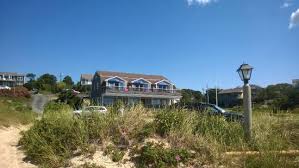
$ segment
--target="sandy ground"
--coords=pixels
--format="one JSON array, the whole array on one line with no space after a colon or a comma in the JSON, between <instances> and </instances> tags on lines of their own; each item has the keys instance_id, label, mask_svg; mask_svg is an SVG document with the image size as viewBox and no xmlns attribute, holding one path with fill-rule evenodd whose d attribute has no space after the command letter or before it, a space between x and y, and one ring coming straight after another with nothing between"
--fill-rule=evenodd
<instances>
[{"instance_id":1,"label":"sandy ground","mask_svg":"<svg viewBox=\"0 0 299 168\"><path fill-rule=\"evenodd\" d=\"M12 127L6 128L0 127L0 168L37 168L37 166L23 160L25 157L24 153L20 150L19 150L17 145L19 140L21 136L20 133L23 130L25 130L29 127L22 126L18 126L20 127ZM94 163L98 165L100 165L107 168L129 168L134 167L134 164L130 162L119 164L121 163L116 163L111 160L108 156L104 156L102 151L97 151L92 158L88 158L81 156L71 159L72 166L70 167L76 167L81 165L87 162L90 163Z\"/></svg>"},{"instance_id":2,"label":"sandy ground","mask_svg":"<svg viewBox=\"0 0 299 168\"><path fill-rule=\"evenodd\" d=\"M101 166L107 168L133 168L135 167L133 163L129 161L128 161L124 163L120 163L114 162L108 157L110 156L104 156L103 151L98 151L100 150L96 151L92 158L87 158L83 156L79 156L71 159L71 162L72 166L70 167L76 167L84 164L85 163L96 164L97 166ZM124 158L128 158L128 153L125 154Z\"/></svg>"},{"instance_id":3,"label":"sandy ground","mask_svg":"<svg viewBox=\"0 0 299 168\"><path fill-rule=\"evenodd\" d=\"M44 108L44 105L49 101L50 97L40 94L34 94L36 95L32 95L32 109L33 111L38 113L42 113Z\"/></svg>"},{"instance_id":4,"label":"sandy ground","mask_svg":"<svg viewBox=\"0 0 299 168\"><path fill-rule=\"evenodd\" d=\"M23 161L24 157L25 157L24 153L20 150L18 149L17 145L19 140L21 136L20 133L21 131L26 129L26 127L22 126L18 127L20 128L13 127L5 128L0 128L0 168L35 168L36 166L32 164Z\"/></svg>"}]
</instances>

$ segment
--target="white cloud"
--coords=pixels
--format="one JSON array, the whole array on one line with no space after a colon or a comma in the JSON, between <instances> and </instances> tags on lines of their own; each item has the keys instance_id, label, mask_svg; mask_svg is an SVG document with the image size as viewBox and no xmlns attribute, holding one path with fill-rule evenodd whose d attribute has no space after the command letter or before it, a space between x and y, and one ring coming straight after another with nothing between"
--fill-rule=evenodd
<instances>
[{"instance_id":1,"label":"white cloud","mask_svg":"<svg viewBox=\"0 0 299 168\"><path fill-rule=\"evenodd\" d=\"M294 13L293 11L290 17L289 29L291 29L295 27L295 26L299 24L299 7Z\"/></svg>"},{"instance_id":2,"label":"white cloud","mask_svg":"<svg viewBox=\"0 0 299 168\"><path fill-rule=\"evenodd\" d=\"M291 6L293 4L289 2L284 2L281 6L281 8L287 8Z\"/></svg>"},{"instance_id":3,"label":"white cloud","mask_svg":"<svg viewBox=\"0 0 299 168\"><path fill-rule=\"evenodd\" d=\"M197 5L195 4L202 6L208 5L209 3L216 2L216 0L187 0L187 2L189 6L193 5Z\"/></svg>"}]
</instances>

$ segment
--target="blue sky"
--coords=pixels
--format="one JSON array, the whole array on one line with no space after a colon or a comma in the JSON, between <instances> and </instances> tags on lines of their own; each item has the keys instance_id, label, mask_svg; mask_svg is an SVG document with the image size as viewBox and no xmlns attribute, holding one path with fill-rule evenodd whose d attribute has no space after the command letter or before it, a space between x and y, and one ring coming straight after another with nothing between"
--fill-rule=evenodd
<instances>
[{"instance_id":1,"label":"blue sky","mask_svg":"<svg viewBox=\"0 0 299 168\"><path fill-rule=\"evenodd\" d=\"M255 67L251 82L264 86L271 83L290 82L294 78L299 78L298 66L299 62L299 19L299 0L180 0L84 0L0 0L0 54L1 62L0 71L30 72L41 74L48 72L57 75L61 73L72 76L77 81L81 73L93 73L97 70L106 70L165 75L180 88L190 88L200 90L207 85L213 87L217 82L220 88L228 88L242 84L235 69L244 62L248 63Z\"/></svg>"}]
</instances>

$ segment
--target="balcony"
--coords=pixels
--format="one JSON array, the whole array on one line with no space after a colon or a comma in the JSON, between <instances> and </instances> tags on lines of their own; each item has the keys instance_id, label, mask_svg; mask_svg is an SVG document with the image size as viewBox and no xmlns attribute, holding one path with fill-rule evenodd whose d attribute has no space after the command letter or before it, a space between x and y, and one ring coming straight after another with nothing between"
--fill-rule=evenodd
<instances>
[{"instance_id":1,"label":"balcony","mask_svg":"<svg viewBox=\"0 0 299 168\"><path fill-rule=\"evenodd\" d=\"M159 96L157 95L166 96L181 96L180 90L176 89L168 89L150 88L136 88L118 87L113 86L115 87L104 86L106 87L102 87L102 93L111 94L109 93L115 94L116 93L130 95L148 95Z\"/></svg>"},{"instance_id":2,"label":"balcony","mask_svg":"<svg viewBox=\"0 0 299 168\"><path fill-rule=\"evenodd\" d=\"M3 81L16 81L16 79L14 78L1 78L0 76L0 80Z\"/></svg>"}]
</instances>

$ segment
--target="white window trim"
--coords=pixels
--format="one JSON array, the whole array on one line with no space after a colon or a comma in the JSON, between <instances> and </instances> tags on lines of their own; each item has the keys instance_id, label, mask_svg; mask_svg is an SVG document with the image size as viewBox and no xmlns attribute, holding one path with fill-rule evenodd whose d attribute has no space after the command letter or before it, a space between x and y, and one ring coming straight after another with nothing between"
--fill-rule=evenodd
<instances>
[{"instance_id":1,"label":"white window trim","mask_svg":"<svg viewBox=\"0 0 299 168\"><path fill-rule=\"evenodd\" d=\"M120 77L116 76L112 77L105 79L106 82L110 80L115 78L119 78L119 79L123 80L124 83L128 82L127 81Z\"/></svg>"},{"instance_id":2,"label":"white window trim","mask_svg":"<svg viewBox=\"0 0 299 168\"><path fill-rule=\"evenodd\" d=\"M175 85L173 84L169 81L165 79L164 79L162 80L161 80L155 83L156 85L162 82L170 83L168 84L170 85Z\"/></svg>"},{"instance_id":3,"label":"white window trim","mask_svg":"<svg viewBox=\"0 0 299 168\"><path fill-rule=\"evenodd\" d=\"M134 83L139 80L143 80L147 82L149 84L153 84L151 82L143 78L139 78L134 80L130 83Z\"/></svg>"}]
</instances>

